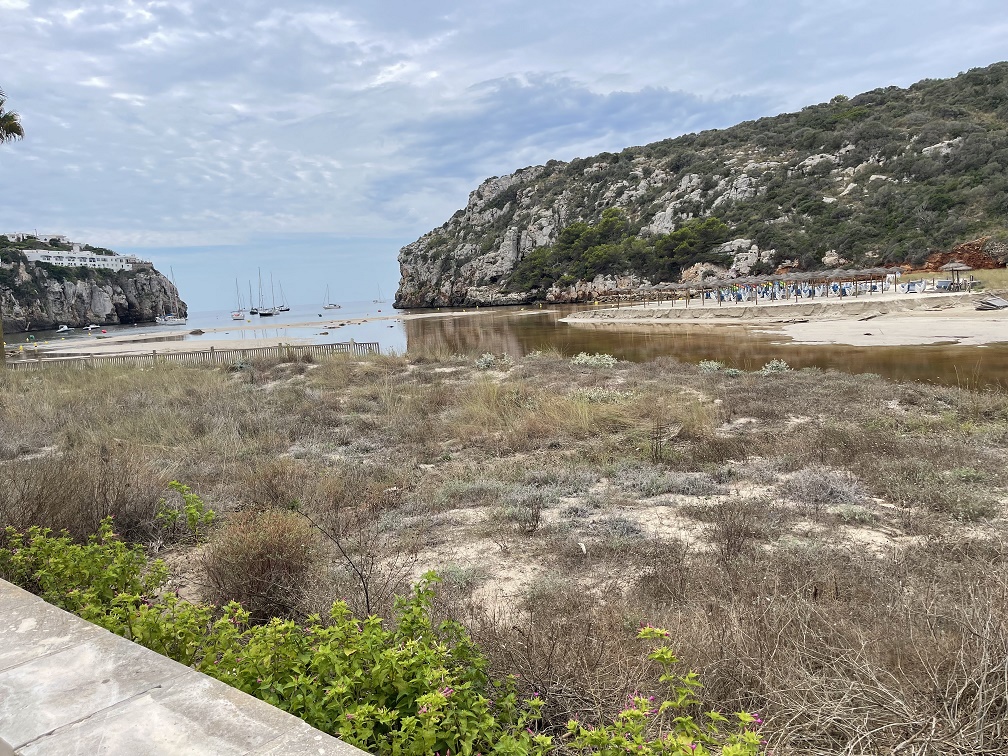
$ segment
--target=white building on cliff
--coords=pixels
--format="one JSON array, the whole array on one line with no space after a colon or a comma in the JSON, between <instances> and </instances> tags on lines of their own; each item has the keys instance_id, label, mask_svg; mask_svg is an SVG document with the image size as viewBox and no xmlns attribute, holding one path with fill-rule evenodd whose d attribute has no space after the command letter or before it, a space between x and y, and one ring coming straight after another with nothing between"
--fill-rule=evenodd
<instances>
[{"instance_id":1,"label":"white building on cliff","mask_svg":"<svg viewBox=\"0 0 1008 756\"><path fill-rule=\"evenodd\" d=\"M116 255L102 255L87 251L82 251L79 245L74 244L72 251L46 250L21 250L29 262L39 262L68 267L83 267L116 271L130 271L138 267L150 267L150 262L131 255L122 256Z\"/></svg>"}]
</instances>

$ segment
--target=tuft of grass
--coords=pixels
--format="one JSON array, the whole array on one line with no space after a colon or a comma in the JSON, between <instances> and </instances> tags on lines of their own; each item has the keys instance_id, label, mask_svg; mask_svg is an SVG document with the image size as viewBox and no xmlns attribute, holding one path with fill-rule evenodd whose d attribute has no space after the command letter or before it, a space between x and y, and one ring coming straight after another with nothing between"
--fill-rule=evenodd
<instances>
[{"instance_id":1,"label":"tuft of grass","mask_svg":"<svg viewBox=\"0 0 1008 756\"><path fill-rule=\"evenodd\" d=\"M831 508L843 505L858 505L863 503L867 497L866 490L851 472L843 470L833 470L820 464L803 468L792 475L778 486L780 493L817 515L825 508Z\"/></svg>"},{"instance_id":2,"label":"tuft of grass","mask_svg":"<svg viewBox=\"0 0 1008 756\"><path fill-rule=\"evenodd\" d=\"M646 497L651 497L669 494L698 497L712 496L720 492L720 487L709 474L701 472L697 473L686 473L667 469L662 466L644 463L628 464L619 465L614 478L614 484L625 490Z\"/></svg>"}]
</instances>

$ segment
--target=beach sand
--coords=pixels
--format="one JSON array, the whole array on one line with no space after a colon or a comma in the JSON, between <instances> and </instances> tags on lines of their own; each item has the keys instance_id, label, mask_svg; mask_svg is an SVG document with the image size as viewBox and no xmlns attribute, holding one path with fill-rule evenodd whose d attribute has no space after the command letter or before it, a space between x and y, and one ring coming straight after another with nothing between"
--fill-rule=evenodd
<instances>
[{"instance_id":1,"label":"beach sand","mask_svg":"<svg viewBox=\"0 0 1008 756\"><path fill-rule=\"evenodd\" d=\"M976 303L990 294L967 293L953 294L910 294L886 293L827 299L749 303L723 303L693 301L687 309L684 302L609 307L572 314L562 320L573 325L644 323L662 324L674 329L677 324L723 324L747 327L759 332L780 336L783 343L866 346L896 346L946 343L968 345L1008 342L1008 310L981 312L975 309Z\"/></svg>"}]
</instances>

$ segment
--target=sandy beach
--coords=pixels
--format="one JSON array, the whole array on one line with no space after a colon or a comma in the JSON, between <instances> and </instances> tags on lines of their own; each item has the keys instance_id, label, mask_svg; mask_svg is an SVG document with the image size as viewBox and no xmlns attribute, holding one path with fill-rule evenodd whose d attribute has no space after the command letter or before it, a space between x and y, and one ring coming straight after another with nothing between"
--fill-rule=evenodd
<instances>
[{"instance_id":1,"label":"sandy beach","mask_svg":"<svg viewBox=\"0 0 1008 756\"><path fill-rule=\"evenodd\" d=\"M747 327L762 333L779 335L784 343L865 346L893 346L949 343L967 345L980 345L1008 341L1008 310L981 312L975 309L977 303L989 294L967 293L910 294L886 293L843 298L745 303L690 302L689 307L682 301L602 308L572 314L562 320L572 325L586 325L644 323L662 324L672 328L685 323L721 324Z\"/></svg>"}]
</instances>

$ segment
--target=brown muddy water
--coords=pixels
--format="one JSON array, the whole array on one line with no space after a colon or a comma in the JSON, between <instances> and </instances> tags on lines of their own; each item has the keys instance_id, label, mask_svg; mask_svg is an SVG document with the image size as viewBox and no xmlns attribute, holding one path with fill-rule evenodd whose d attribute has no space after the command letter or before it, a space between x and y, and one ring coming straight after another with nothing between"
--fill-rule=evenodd
<instances>
[{"instance_id":1,"label":"brown muddy water","mask_svg":"<svg viewBox=\"0 0 1008 756\"><path fill-rule=\"evenodd\" d=\"M493 308L471 316L421 318L404 321L408 353L477 354L488 352L521 356L533 351L555 349L570 357L581 352L611 354L624 360L643 361L666 355L691 364L710 359L745 370L757 370L772 359L782 359L795 369L812 366L852 373L873 373L901 381L912 380L973 387L994 387L1008 391L1008 343L974 346L945 345L859 347L844 345L807 345L790 343L788 337L763 333L746 326L724 324L708 325L691 323L647 324L589 324L573 326L558 320L581 307L568 306L539 311L533 309Z\"/></svg>"}]
</instances>

